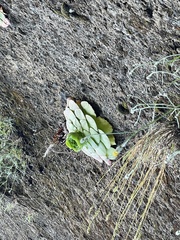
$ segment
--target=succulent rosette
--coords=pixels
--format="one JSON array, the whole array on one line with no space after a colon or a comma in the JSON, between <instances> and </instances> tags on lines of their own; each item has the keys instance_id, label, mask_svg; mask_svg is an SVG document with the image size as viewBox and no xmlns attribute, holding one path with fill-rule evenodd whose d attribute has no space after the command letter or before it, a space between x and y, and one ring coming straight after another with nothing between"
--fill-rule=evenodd
<instances>
[{"instance_id":1,"label":"succulent rosette","mask_svg":"<svg viewBox=\"0 0 180 240\"><path fill-rule=\"evenodd\" d=\"M66 120L66 125L68 132L66 139L66 143L67 147L77 152L82 151L87 155L97 160L102 163L104 160L108 165L112 165L110 160L115 160L117 157L119 152L111 146L116 145L114 137L112 131L113 131L112 127L107 120L104 119L99 116L97 117L95 112L90 104L86 101L78 101L76 102L68 97L67 101L67 105L64 113Z\"/></svg>"}]
</instances>

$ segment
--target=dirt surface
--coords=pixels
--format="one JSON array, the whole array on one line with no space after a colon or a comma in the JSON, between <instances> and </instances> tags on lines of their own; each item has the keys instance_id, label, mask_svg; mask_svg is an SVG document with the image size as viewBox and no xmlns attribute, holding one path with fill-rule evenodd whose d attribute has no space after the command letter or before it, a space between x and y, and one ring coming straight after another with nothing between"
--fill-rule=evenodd
<instances>
[{"instance_id":1,"label":"dirt surface","mask_svg":"<svg viewBox=\"0 0 180 240\"><path fill-rule=\"evenodd\" d=\"M170 1L165 0L139 1L111 0L65 1L71 9L70 13L59 14L63 1L50 0L44 1L39 0L19 1L6 0L0 2L12 25L5 29L0 28L0 106L1 114L12 118L18 135L21 139L27 165L26 175L13 188L13 193L7 194L2 198L0 216L0 240L70 240L81 239L98 240L111 239L112 233L117 215L106 223L104 217L108 210L108 205L103 208L102 215L92 226L91 232L87 234L87 228L89 219L88 212L93 203L98 198L96 184L103 174L108 170L108 166L99 163L81 153L74 153L67 149L64 143L60 143L43 159L44 153L53 140L53 136L64 121L63 111L66 104L66 98L70 96L79 99L84 99L90 102L98 114L108 119L113 126L115 132L130 131L146 123L152 116L147 112L142 115L136 127L133 126L137 119L137 114L122 114L124 101L131 108L141 100L148 102L154 101L160 92L167 92L175 96L179 94L178 89L172 85L168 86L155 78L146 79L150 66L138 69L130 77L129 73L135 64L144 64L151 60L157 60L165 56L180 53L179 33L180 29L179 15L180 11L180 4L178 0ZM179 207L179 176L178 161L167 166L165 178L152 206L142 232L142 240L172 240L179 239L175 232L180 230ZM120 166L120 162L112 170L102 185L110 181ZM126 135L117 136L118 144L122 143ZM124 240L123 235L118 234L116 239Z\"/></svg>"}]
</instances>

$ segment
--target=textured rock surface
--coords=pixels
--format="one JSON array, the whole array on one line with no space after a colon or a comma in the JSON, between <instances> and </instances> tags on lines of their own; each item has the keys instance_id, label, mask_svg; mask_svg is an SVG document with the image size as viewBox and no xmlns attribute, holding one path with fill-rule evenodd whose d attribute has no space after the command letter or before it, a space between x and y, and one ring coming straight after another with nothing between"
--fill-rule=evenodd
<instances>
[{"instance_id":1,"label":"textured rock surface","mask_svg":"<svg viewBox=\"0 0 180 240\"><path fill-rule=\"evenodd\" d=\"M47 158L42 157L52 140L53 134L57 131L59 123L64 121L63 113L66 97L70 96L80 99L85 99L95 105L98 113L109 120L117 131L131 130L138 116L123 115L119 112L119 108L124 100L132 107L139 99L152 102L159 92L168 89L159 81L144 78L148 73L148 65L144 70L138 69L131 77L127 74L133 68L134 64L142 64L152 60L157 60L164 56L180 53L179 31L180 27L179 17L180 9L180 4L178 0L126 1L107 0L83 1L66 1L79 16L67 18L56 13L63 1L49 0L10 1L0 1L12 25L6 29L0 28L0 98L1 112L15 120L19 134L22 138L28 162L28 168L26 176L22 184L17 187L13 196L4 198L2 204L0 231L0 239L15 239L46 239L50 240L61 239L110 239L114 225L114 219L106 223L102 216L95 225L89 235L86 234L88 219L88 211L97 195L89 195L89 192L96 190L95 184L108 167L100 164L80 153L76 154L68 151L64 145L59 145L55 148L56 152L51 152ZM168 180L163 182L163 190L157 196L149 214L147 223L144 227L143 239L156 239L172 240L177 239L175 233L180 227L178 212L179 208L178 176L177 163L167 169L166 177ZM140 124L146 123L149 114L142 116ZM172 87L167 90L176 95L178 90ZM117 137L118 141L122 142L121 137ZM117 171L113 169L112 176ZM106 206L103 211L107 212ZM10 204L11 208L6 208Z\"/></svg>"}]
</instances>

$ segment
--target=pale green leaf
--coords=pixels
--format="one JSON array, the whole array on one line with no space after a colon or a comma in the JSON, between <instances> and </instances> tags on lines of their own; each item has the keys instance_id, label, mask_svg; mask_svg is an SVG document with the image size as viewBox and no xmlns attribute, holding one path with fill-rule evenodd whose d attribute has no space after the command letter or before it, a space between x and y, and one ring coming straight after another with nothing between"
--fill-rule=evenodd
<instances>
[{"instance_id":1,"label":"pale green leaf","mask_svg":"<svg viewBox=\"0 0 180 240\"><path fill-rule=\"evenodd\" d=\"M103 131L99 130L99 131L101 137L101 141L105 146L108 150L111 146L109 138L107 136Z\"/></svg>"},{"instance_id":2,"label":"pale green leaf","mask_svg":"<svg viewBox=\"0 0 180 240\"><path fill-rule=\"evenodd\" d=\"M89 132L89 127L87 122L88 121L83 119L81 120L80 121L81 125L83 130L85 130Z\"/></svg>"},{"instance_id":3,"label":"pale green leaf","mask_svg":"<svg viewBox=\"0 0 180 240\"><path fill-rule=\"evenodd\" d=\"M88 144L82 148L82 150L86 155L91 157L95 159L101 163L103 162L103 160L94 150L90 144Z\"/></svg>"},{"instance_id":4,"label":"pale green leaf","mask_svg":"<svg viewBox=\"0 0 180 240\"><path fill-rule=\"evenodd\" d=\"M88 143L92 146L94 150L96 150L98 146L92 138L91 137L88 141Z\"/></svg>"},{"instance_id":5,"label":"pale green leaf","mask_svg":"<svg viewBox=\"0 0 180 240\"><path fill-rule=\"evenodd\" d=\"M103 160L97 153L93 153L89 156L100 162L101 164L103 161Z\"/></svg>"},{"instance_id":6,"label":"pale green leaf","mask_svg":"<svg viewBox=\"0 0 180 240\"><path fill-rule=\"evenodd\" d=\"M92 147L90 143L88 143L84 146L83 146L82 150L86 155L91 156L92 153L95 153L95 149Z\"/></svg>"},{"instance_id":7,"label":"pale green leaf","mask_svg":"<svg viewBox=\"0 0 180 240\"><path fill-rule=\"evenodd\" d=\"M76 118L76 117L72 111L68 108L66 107L65 111L64 112L64 113L66 120L70 120L72 123Z\"/></svg>"},{"instance_id":8,"label":"pale green leaf","mask_svg":"<svg viewBox=\"0 0 180 240\"><path fill-rule=\"evenodd\" d=\"M100 142L95 150L96 150L97 153L101 158L106 159L107 157L106 156L106 152L107 150L104 145Z\"/></svg>"},{"instance_id":9,"label":"pale green leaf","mask_svg":"<svg viewBox=\"0 0 180 240\"><path fill-rule=\"evenodd\" d=\"M2 20L2 22L3 22L5 18L5 16L3 12L1 10L0 13L0 24ZM0 6L0 8L1 8L1 7Z\"/></svg>"},{"instance_id":10,"label":"pale green leaf","mask_svg":"<svg viewBox=\"0 0 180 240\"><path fill-rule=\"evenodd\" d=\"M97 131L97 127L96 123L92 117L88 115L85 115L88 123L90 127Z\"/></svg>"},{"instance_id":11,"label":"pale green leaf","mask_svg":"<svg viewBox=\"0 0 180 240\"><path fill-rule=\"evenodd\" d=\"M78 119L75 119L73 122L73 123L77 129L77 130L82 132L82 128L80 123Z\"/></svg>"},{"instance_id":12,"label":"pale green leaf","mask_svg":"<svg viewBox=\"0 0 180 240\"><path fill-rule=\"evenodd\" d=\"M100 141L100 137L99 133L92 128L90 128L89 131L91 136L95 141L98 145Z\"/></svg>"},{"instance_id":13,"label":"pale green leaf","mask_svg":"<svg viewBox=\"0 0 180 240\"><path fill-rule=\"evenodd\" d=\"M96 117L96 116L95 112L90 104L86 101L81 101L81 106L85 113L90 115L94 117Z\"/></svg>"},{"instance_id":14,"label":"pale green leaf","mask_svg":"<svg viewBox=\"0 0 180 240\"><path fill-rule=\"evenodd\" d=\"M67 104L70 109L74 111L77 109L79 109L79 107L75 102L74 100L70 99L68 99L68 103Z\"/></svg>"},{"instance_id":15,"label":"pale green leaf","mask_svg":"<svg viewBox=\"0 0 180 240\"><path fill-rule=\"evenodd\" d=\"M67 120L66 123L67 130L70 132L76 132L77 130L77 129L70 120Z\"/></svg>"},{"instance_id":16,"label":"pale green leaf","mask_svg":"<svg viewBox=\"0 0 180 240\"><path fill-rule=\"evenodd\" d=\"M76 117L81 120L85 120L86 119L81 109L79 107L77 110L76 108L74 112L76 116Z\"/></svg>"},{"instance_id":17,"label":"pale green leaf","mask_svg":"<svg viewBox=\"0 0 180 240\"><path fill-rule=\"evenodd\" d=\"M85 130L82 130L84 134L84 135L88 137L89 136L90 138L90 132Z\"/></svg>"}]
</instances>

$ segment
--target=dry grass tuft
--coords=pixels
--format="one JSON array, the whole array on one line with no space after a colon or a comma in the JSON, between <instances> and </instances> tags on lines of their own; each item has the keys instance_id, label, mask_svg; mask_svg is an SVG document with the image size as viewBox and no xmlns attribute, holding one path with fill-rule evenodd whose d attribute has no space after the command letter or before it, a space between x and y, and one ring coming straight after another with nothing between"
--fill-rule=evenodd
<instances>
[{"instance_id":1,"label":"dry grass tuft","mask_svg":"<svg viewBox=\"0 0 180 240\"><path fill-rule=\"evenodd\" d=\"M176 136L177 130L173 125L168 126L163 124L157 124L138 141L130 150L126 152L120 160L122 164L113 179L105 189L99 189L100 194L99 198L101 202L98 207L94 206L90 209L91 219L88 228L88 232L90 231L91 225L100 213L104 205L110 202L108 214L104 217L108 223L115 212L117 214L117 218L112 235L112 239L119 235L122 239L141 239L141 230L153 200L161 184L164 174L166 166L180 152L176 150L178 141ZM116 205L120 203L120 208ZM104 176L100 181L104 180Z\"/></svg>"}]
</instances>

